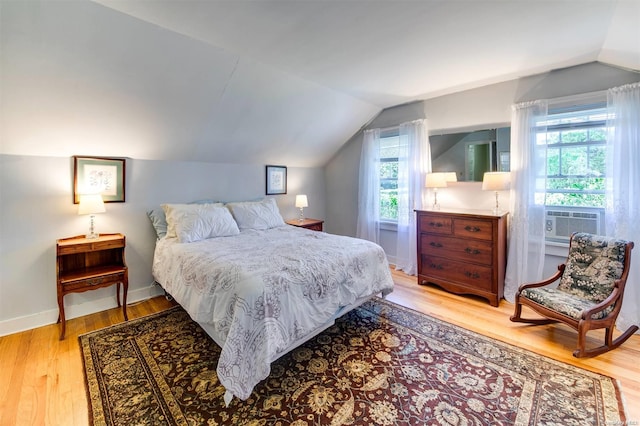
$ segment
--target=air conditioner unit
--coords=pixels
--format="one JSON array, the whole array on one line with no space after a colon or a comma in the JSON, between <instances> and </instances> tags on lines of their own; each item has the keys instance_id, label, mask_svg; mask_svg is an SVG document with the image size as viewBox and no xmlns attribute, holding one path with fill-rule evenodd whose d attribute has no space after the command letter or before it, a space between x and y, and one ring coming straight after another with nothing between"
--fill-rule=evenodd
<instances>
[{"instance_id":1,"label":"air conditioner unit","mask_svg":"<svg viewBox=\"0 0 640 426\"><path fill-rule=\"evenodd\" d=\"M568 241L572 233L577 232L584 232L594 234L600 234L600 228L601 222L600 217L601 211L571 211L547 210L545 224L545 234L547 238L563 241Z\"/></svg>"}]
</instances>

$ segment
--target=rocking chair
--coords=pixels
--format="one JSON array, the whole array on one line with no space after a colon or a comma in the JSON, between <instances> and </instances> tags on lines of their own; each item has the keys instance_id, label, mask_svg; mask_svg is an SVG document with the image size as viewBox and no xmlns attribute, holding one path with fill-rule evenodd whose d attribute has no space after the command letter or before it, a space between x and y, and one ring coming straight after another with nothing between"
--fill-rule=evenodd
<instances>
[{"instance_id":1,"label":"rocking chair","mask_svg":"<svg viewBox=\"0 0 640 426\"><path fill-rule=\"evenodd\" d=\"M629 271L633 242L583 233L576 233L571 236L568 257L566 263L559 265L558 270L552 277L540 282L521 285L515 297L515 311L510 321L540 324L562 322L577 330L578 334L577 349L572 353L576 358L595 356L617 348L639 329L635 324L613 340L613 329L622 304L625 286ZM587 331L605 328L604 345L589 350L585 349ZM526 319L521 316L523 304L545 318L541 319ZM549 285L559 280L558 288L553 288Z\"/></svg>"}]
</instances>

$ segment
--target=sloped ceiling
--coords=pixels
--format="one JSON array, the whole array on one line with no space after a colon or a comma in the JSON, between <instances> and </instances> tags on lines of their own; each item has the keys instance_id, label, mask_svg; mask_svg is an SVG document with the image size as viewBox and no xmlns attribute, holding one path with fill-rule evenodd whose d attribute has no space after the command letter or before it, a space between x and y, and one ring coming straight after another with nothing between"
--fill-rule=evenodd
<instances>
[{"instance_id":1,"label":"sloped ceiling","mask_svg":"<svg viewBox=\"0 0 640 426\"><path fill-rule=\"evenodd\" d=\"M81 0L61 2L0 2L2 65L0 108L0 153L27 155L109 155L148 159L322 166L359 128L386 107L579 64L596 61L636 70L640 69L640 2L635 0L601 1L426 1L164 1Z\"/></svg>"}]
</instances>

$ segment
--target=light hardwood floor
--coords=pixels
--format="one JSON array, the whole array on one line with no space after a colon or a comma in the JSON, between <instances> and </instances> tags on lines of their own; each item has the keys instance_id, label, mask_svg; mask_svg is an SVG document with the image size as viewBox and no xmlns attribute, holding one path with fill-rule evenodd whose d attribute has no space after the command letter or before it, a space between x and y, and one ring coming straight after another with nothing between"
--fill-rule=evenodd
<instances>
[{"instance_id":1,"label":"light hardwood floor","mask_svg":"<svg viewBox=\"0 0 640 426\"><path fill-rule=\"evenodd\" d=\"M56 324L0 338L0 425L86 425L88 421L82 362L77 337L81 334L121 322L121 310L114 309L67 321L67 338L63 341L58 341L59 329ZM618 349L591 359L576 359L571 356L575 343L575 332L564 325L533 326L511 323L509 319L514 307L503 300L498 308L493 308L484 300L468 296L457 296L431 286L418 286L415 278L393 271L396 288L387 298L392 301L477 332L530 350L552 358L618 379L626 402L629 424L640 425L640 335L634 336ZM166 309L174 304L161 297L128 306L129 319L133 319ZM592 333L599 338L603 334Z\"/></svg>"}]
</instances>

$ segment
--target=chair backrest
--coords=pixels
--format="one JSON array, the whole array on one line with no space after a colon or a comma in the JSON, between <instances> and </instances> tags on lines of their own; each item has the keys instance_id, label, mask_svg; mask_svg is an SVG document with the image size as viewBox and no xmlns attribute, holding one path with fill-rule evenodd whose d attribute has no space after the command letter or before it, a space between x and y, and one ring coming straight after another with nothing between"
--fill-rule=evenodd
<instances>
[{"instance_id":1,"label":"chair backrest","mask_svg":"<svg viewBox=\"0 0 640 426\"><path fill-rule=\"evenodd\" d=\"M620 279L624 271L626 246L629 241L584 233L577 233L572 236L565 270L560 280L558 289L587 300L598 303L606 299L613 290L615 280Z\"/></svg>"}]
</instances>

